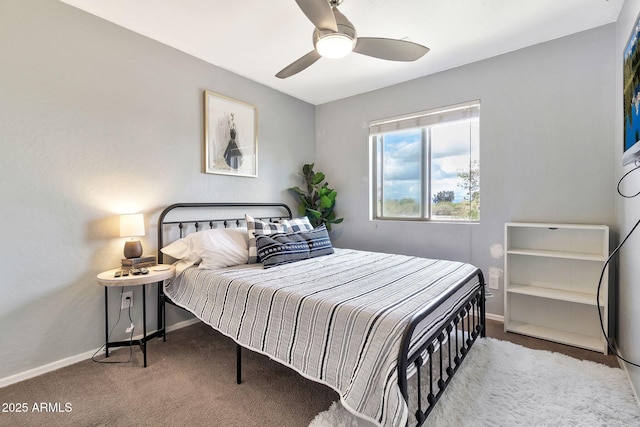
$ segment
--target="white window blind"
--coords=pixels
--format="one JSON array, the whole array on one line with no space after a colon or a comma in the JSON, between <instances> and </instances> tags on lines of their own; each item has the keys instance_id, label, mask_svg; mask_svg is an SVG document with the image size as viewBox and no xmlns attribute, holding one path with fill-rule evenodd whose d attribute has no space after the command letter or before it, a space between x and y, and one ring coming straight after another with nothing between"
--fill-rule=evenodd
<instances>
[{"instance_id":1,"label":"white window blind","mask_svg":"<svg viewBox=\"0 0 640 427\"><path fill-rule=\"evenodd\" d=\"M445 110L431 110L370 122L370 136L396 131L430 126L439 124L471 119L480 117L480 105L479 101L472 101L451 106Z\"/></svg>"}]
</instances>

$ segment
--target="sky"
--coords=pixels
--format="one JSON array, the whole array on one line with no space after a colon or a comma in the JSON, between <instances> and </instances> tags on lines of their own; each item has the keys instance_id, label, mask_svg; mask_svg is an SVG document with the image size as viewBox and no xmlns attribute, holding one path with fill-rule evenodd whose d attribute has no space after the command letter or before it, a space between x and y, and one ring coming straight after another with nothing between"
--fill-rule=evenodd
<instances>
[{"instance_id":1,"label":"sky","mask_svg":"<svg viewBox=\"0 0 640 427\"><path fill-rule=\"evenodd\" d=\"M470 151L474 160L479 160L478 147L470 147L470 132L474 137L474 143L477 142L478 127L478 120L473 120L470 130L468 122L457 122L444 124L431 127L432 144L431 148L432 160L432 194L436 194L440 191L454 191L456 203L462 201L466 195L462 188L457 185L460 181L458 174L469 169L469 159ZM392 199L412 198L419 201L421 192L419 180L420 176L420 154L422 147L420 130L409 130L389 134L385 134L384 173L385 179L384 184L385 198Z\"/></svg>"}]
</instances>

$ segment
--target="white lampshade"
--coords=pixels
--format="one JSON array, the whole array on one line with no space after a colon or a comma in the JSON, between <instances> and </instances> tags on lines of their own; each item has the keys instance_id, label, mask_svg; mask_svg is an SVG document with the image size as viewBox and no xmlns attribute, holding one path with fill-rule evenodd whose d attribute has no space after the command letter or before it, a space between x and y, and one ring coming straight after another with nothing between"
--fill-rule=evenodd
<instances>
[{"instance_id":1,"label":"white lampshade","mask_svg":"<svg viewBox=\"0 0 640 427\"><path fill-rule=\"evenodd\" d=\"M319 54L323 57L334 59L344 57L352 51L354 47L354 40L347 35L340 33L333 33L321 37L316 43L316 48Z\"/></svg>"},{"instance_id":2,"label":"white lampshade","mask_svg":"<svg viewBox=\"0 0 640 427\"><path fill-rule=\"evenodd\" d=\"M145 232L144 219L143 214L126 214L120 216L120 237L144 236Z\"/></svg>"}]
</instances>

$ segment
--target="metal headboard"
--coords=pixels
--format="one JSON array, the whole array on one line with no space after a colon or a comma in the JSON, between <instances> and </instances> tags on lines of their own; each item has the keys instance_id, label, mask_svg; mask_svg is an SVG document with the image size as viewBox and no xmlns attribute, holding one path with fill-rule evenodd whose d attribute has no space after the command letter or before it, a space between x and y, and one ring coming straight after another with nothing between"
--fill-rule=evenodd
<instances>
[{"instance_id":1,"label":"metal headboard","mask_svg":"<svg viewBox=\"0 0 640 427\"><path fill-rule=\"evenodd\" d=\"M190 227L194 232L207 228L215 228L219 226L226 228L230 226L238 227L245 223L244 212L257 219L274 221L292 218L292 211L285 203L248 203L232 202L230 203L178 203L170 205L161 212L158 223L158 250L157 255L158 263L163 263L163 254L161 250L168 242L166 238L169 229L179 228L179 238L183 237Z\"/></svg>"}]
</instances>

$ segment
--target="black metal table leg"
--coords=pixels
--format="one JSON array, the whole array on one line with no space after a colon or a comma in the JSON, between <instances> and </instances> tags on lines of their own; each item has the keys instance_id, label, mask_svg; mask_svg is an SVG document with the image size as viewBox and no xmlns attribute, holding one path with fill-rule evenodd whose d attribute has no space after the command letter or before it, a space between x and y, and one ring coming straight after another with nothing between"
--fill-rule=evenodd
<instances>
[{"instance_id":1,"label":"black metal table leg","mask_svg":"<svg viewBox=\"0 0 640 427\"><path fill-rule=\"evenodd\" d=\"M147 343L146 320L146 295L145 288L146 290L146 285L142 285L143 305L143 336L142 341L143 347L144 367L147 367Z\"/></svg>"},{"instance_id":2,"label":"black metal table leg","mask_svg":"<svg viewBox=\"0 0 640 427\"><path fill-rule=\"evenodd\" d=\"M165 314L166 316L165 308L166 304L165 299L163 288L163 282L158 282L157 285L158 305L157 309L158 311L157 326L157 330L162 331L163 342L166 342L166 321Z\"/></svg>"},{"instance_id":3,"label":"black metal table leg","mask_svg":"<svg viewBox=\"0 0 640 427\"><path fill-rule=\"evenodd\" d=\"M106 356L108 359L109 355L109 349L108 345L109 337L108 316L108 287L104 286L105 294L105 345Z\"/></svg>"}]
</instances>

